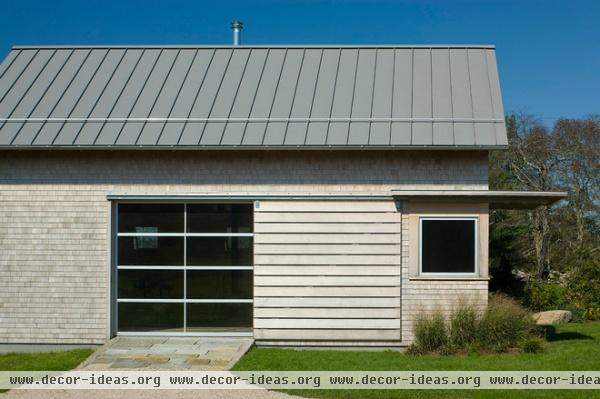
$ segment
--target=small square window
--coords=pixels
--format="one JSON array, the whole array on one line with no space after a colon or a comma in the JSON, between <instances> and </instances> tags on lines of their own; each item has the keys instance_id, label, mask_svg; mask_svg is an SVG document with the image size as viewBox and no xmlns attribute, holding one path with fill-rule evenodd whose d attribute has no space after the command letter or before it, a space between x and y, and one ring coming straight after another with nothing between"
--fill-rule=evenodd
<instances>
[{"instance_id":1,"label":"small square window","mask_svg":"<svg viewBox=\"0 0 600 399\"><path fill-rule=\"evenodd\" d=\"M477 270L477 218L420 218L420 270L422 274L475 274Z\"/></svg>"}]
</instances>

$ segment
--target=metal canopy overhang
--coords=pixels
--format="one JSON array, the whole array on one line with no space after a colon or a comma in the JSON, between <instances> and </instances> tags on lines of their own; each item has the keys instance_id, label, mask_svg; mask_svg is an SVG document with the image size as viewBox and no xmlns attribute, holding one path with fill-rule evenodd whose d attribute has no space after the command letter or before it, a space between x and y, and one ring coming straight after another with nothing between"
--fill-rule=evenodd
<instances>
[{"instance_id":1,"label":"metal canopy overhang","mask_svg":"<svg viewBox=\"0 0 600 399\"><path fill-rule=\"evenodd\" d=\"M534 209L540 206L547 206L567 197L567 192L546 192L524 191L498 191L476 190L392 190L392 194L396 199L410 201L436 201L469 202L488 203L491 209Z\"/></svg>"}]
</instances>

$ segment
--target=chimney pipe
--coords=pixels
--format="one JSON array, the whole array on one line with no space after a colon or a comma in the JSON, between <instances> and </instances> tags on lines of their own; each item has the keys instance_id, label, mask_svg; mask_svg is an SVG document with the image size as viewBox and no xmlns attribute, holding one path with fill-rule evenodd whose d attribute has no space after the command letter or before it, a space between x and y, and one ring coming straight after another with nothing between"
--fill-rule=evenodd
<instances>
[{"instance_id":1,"label":"chimney pipe","mask_svg":"<svg viewBox=\"0 0 600 399\"><path fill-rule=\"evenodd\" d=\"M241 21L235 20L231 23L231 25L233 32L233 45L238 47L241 43L240 37L241 35L241 31L243 28L243 24Z\"/></svg>"}]
</instances>

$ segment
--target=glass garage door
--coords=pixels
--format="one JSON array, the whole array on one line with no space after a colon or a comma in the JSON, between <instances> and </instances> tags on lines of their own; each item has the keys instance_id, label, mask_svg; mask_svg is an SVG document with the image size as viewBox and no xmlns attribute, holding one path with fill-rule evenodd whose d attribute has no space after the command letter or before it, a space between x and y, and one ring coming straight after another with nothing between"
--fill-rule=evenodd
<instances>
[{"instance_id":1,"label":"glass garage door","mask_svg":"<svg viewBox=\"0 0 600 399\"><path fill-rule=\"evenodd\" d=\"M117 321L117 332L206 333L251 333L252 321L253 274L253 216L251 204L146 204L118 203L117 208L117 230L115 259L116 263Z\"/></svg>"}]
</instances>

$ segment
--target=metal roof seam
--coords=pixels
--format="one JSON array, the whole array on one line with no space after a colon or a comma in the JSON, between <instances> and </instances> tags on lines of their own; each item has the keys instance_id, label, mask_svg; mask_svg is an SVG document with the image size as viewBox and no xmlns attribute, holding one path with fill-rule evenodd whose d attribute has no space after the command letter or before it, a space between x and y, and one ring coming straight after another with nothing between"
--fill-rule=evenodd
<instances>
[{"instance_id":1,"label":"metal roof seam","mask_svg":"<svg viewBox=\"0 0 600 399\"><path fill-rule=\"evenodd\" d=\"M429 65L431 76L431 81L429 89L430 89L430 106L431 114L433 117L434 113L434 82L433 78L434 74L433 67L433 50L429 49ZM431 139L430 141L433 146L434 143L434 129L435 127L433 123L431 125Z\"/></svg>"},{"instance_id":2,"label":"metal roof seam","mask_svg":"<svg viewBox=\"0 0 600 399\"><path fill-rule=\"evenodd\" d=\"M18 100L9 113L9 118L19 106L23 100L27 95L31 89L50 61L55 55L57 50L53 50L52 54L51 54L43 64L43 65L36 74L36 75L28 85L27 89L25 91ZM13 143L17 136L15 134L10 141L11 145ZM0 130L3 128L5 123L0 123ZM37 58L37 53L36 56Z\"/></svg>"},{"instance_id":3,"label":"metal roof seam","mask_svg":"<svg viewBox=\"0 0 600 399\"><path fill-rule=\"evenodd\" d=\"M198 98L200 92L203 86L209 71L214 59L216 53L216 49L213 49L211 55L209 62L207 65L203 75L202 80L197 90L188 112L188 118L190 117ZM183 127L182 125L181 131L177 142L178 146L185 131L186 125L187 127L187 122L184 122Z\"/></svg>"},{"instance_id":4,"label":"metal roof seam","mask_svg":"<svg viewBox=\"0 0 600 399\"><path fill-rule=\"evenodd\" d=\"M453 87L452 84L452 68L450 56L450 51L449 49L447 50L448 54L448 63L449 79L450 101L450 113L453 117L455 116L454 109ZM452 130L452 142L456 144L456 137L455 124L451 124Z\"/></svg>"},{"instance_id":5,"label":"metal roof seam","mask_svg":"<svg viewBox=\"0 0 600 399\"><path fill-rule=\"evenodd\" d=\"M252 101L250 106L248 109L247 115L249 118L252 113L260 87L266 67L267 61L269 59L270 51L268 48L263 63L258 81L252 97ZM249 124L245 124L243 130L240 140L240 145L243 145L247 130Z\"/></svg>"},{"instance_id":6,"label":"metal roof seam","mask_svg":"<svg viewBox=\"0 0 600 399\"><path fill-rule=\"evenodd\" d=\"M102 66L106 59L110 51L111 50L107 50L95 69L90 78L81 92L78 98L77 98L68 114L67 118L71 116L79 104L82 98L87 91L91 83L95 78L98 72ZM65 122L63 122L61 126L57 131L55 136L52 138L51 143L53 146L60 133L61 129ZM91 55L91 50L90 53Z\"/></svg>"},{"instance_id":7,"label":"metal roof seam","mask_svg":"<svg viewBox=\"0 0 600 399\"><path fill-rule=\"evenodd\" d=\"M51 146L72 145L116 148L131 143L141 146L173 145L179 148L194 145L210 148L234 145L274 147L280 145L342 147L384 145L396 149L398 145L419 146L450 145L454 148L501 147L506 143L506 130L494 49L484 47L384 46L239 46L198 47L192 46L75 47L16 49L9 54L0 68L0 145L13 145L22 148L47 144Z\"/></svg>"},{"instance_id":8,"label":"metal roof seam","mask_svg":"<svg viewBox=\"0 0 600 399\"><path fill-rule=\"evenodd\" d=\"M47 114L48 118L54 112L62 100L65 94L71 87L76 78L87 61L92 51L88 50L86 55L69 81L69 82L55 103ZM32 145L36 141L39 135L42 131L46 124L46 122L42 122L42 123L33 137L31 141Z\"/></svg>"},{"instance_id":9,"label":"metal roof seam","mask_svg":"<svg viewBox=\"0 0 600 399\"><path fill-rule=\"evenodd\" d=\"M496 115L494 107L494 104L492 96L492 91L491 78L489 75L489 69L487 53L484 53L485 69L485 75L487 79L488 88L490 93L489 99L490 103L490 108L492 111L492 115ZM494 131L494 143L498 145L497 140L496 130L495 126L493 127Z\"/></svg>"},{"instance_id":10,"label":"metal roof seam","mask_svg":"<svg viewBox=\"0 0 600 399\"><path fill-rule=\"evenodd\" d=\"M338 56L335 76L334 80L332 97L331 102L329 114L329 118L331 118L332 117L334 101L337 87L339 71L341 60L341 54L342 50L340 48ZM330 127L331 127L331 122L327 123L327 128L324 140L323 144L324 142L325 146L328 143Z\"/></svg>"},{"instance_id":11,"label":"metal roof seam","mask_svg":"<svg viewBox=\"0 0 600 399\"><path fill-rule=\"evenodd\" d=\"M164 79L163 80L159 90L147 114L147 118L151 116L154 109L169 78L175 64L181 52L181 49L178 49L177 53L174 58ZM147 123L147 121L143 123L141 128L134 141L137 144L142 134ZM160 54L157 58L157 62L160 57Z\"/></svg>"},{"instance_id":12,"label":"metal roof seam","mask_svg":"<svg viewBox=\"0 0 600 399\"><path fill-rule=\"evenodd\" d=\"M22 52L22 50L17 50L16 49L17 53L9 62L8 65L6 65L0 74L0 79L2 79L7 71L11 68L14 63L21 54ZM0 62L0 66L3 65L6 60L4 60L1 64Z\"/></svg>"},{"instance_id":13,"label":"metal roof seam","mask_svg":"<svg viewBox=\"0 0 600 399\"><path fill-rule=\"evenodd\" d=\"M247 68L250 58L251 58L253 49L250 49L245 61L243 69L233 98L228 112L228 119L230 118L235 104L235 100L238 96L239 90L242 84ZM220 146L221 145L229 122L225 122L219 141Z\"/></svg>"},{"instance_id":14,"label":"metal roof seam","mask_svg":"<svg viewBox=\"0 0 600 399\"><path fill-rule=\"evenodd\" d=\"M353 84L352 89L351 100L350 113L349 111L350 118L352 118L354 109L354 107L356 100L355 95L356 91L356 87L358 75L358 67L360 58L360 54L361 48L357 49L356 57L356 61L354 69ZM350 125L346 133L346 145L349 145L350 135Z\"/></svg>"},{"instance_id":15,"label":"metal roof seam","mask_svg":"<svg viewBox=\"0 0 600 399\"><path fill-rule=\"evenodd\" d=\"M411 49L411 87L410 91L411 99L411 103L410 112L411 118L414 118L414 80L415 72L414 74L415 66L415 58L414 49ZM412 145L414 140L413 139L414 124L412 121L410 124L410 144Z\"/></svg>"},{"instance_id":16,"label":"metal roof seam","mask_svg":"<svg viewBox=\"0 0 600 399\"><path fill-rule=\"evenodd\" d=\"M310 119L312 117L314 105L318 84L319 82L322 63L324 52L321 48L319 60L319 64L317 70L311 101L308 114ZM310 122L307 122L306 129L304 137L303 145L306 145L308 138L308 134L310 127Z\"/></svg>"},{"instance_id":17,"label":"metal roof seam","mask_svg":"<svg viewBox=\"0 0 600 399\"><path fill-rule=\"evenodd\" d=\"M375 91L377 72L377 64L379 51L375 51L375 55L373 72L371 96L370 112L369 112L371 120L373 117L373 112L375 101ZM371 140L372 121L370 121L367 132L367 139L366 144L370 144Z\"/></svg>"},{"instance_id":18,"label":"metal roof seam","mask_svg":"<svg viewBox=\"0 0 600 399\"><path fill-rule=\"evenodd\" d=\"M125 83L121 89L110 109L108 113L109 117L113 113L119 102L123 94L129 85L131 79L134 75L142 59L146 53L147 49L143 49L140 54L140 56L137 60L132 70L130 71ZM102 133L107 122L103 122L101 127L98 131L92 142L95 144ZM115 138L114 144L117 141L122 130L123 125ZM135 105L138 97L137 96L133 103ZM133 109L133 105L129 111L129 115Z\"/></svg>"},{"instance_id":19,"label":"metal roof seam","mask_svg":"<svg viewBox=\"0 0 600 399\"><path fill-rule=\"evenodd\" d=\"M168 112L167 117L168 118L171 116L183 88L189 76L189 74L196 60L198 54L198 50L194 50L194 55L191 60L185 74L177 91L174 97ZM158 145L159 141L163 134L166 126L166 121L162 126L156 140L155 145Z\"/></svg>"},{"instance_id":20,"label":"metal roof seam","mask_svg":"<svg viewBox=\"0 0 600 399\"><path fill-rule=\"evenodd\" d=\"M150 69L139 91L128 112L128 119L132 114L136 107L147 85L150 78L153 74L158 63L165 49L160 49L159 53L154 60ZM125 127L125 122L121 126L117 135L113 141L116 144L121 136L122 133ZM96 140L100 137L100 133L99 133ZM135 141L132 142L135 143Z\"/></svg>"},{"instance_id":21,"label":"metal roof seam","mask_svg":"<svg viewBox=\"0 0 600 399\"><path fill-rule=\"evenodd\" d=\"M229 52L229 56L225 67L219 81L219 84L215 92L215 95L213 99L209 110L208 111L207 115L210 116L213 110L226 75L230 64L233 57L234 52L233 50ZM206 130L206 123L204 125L201 132L197 142L198 146L202 141L203 137ZM207 72L208 74L208 69Z\"/></svg>"},{"instance_id":22,"label":"metal roof seam","mask_svg":"<svg viewBox=\"0 0 600 399\"><path fill-rule=\"evenodd\" d=\"M472 76L470 70L470 60L469 53L468 49L465 49L466 56L467 62L466 67L467 65L467 70L468 82L470 99L471 111L471 116L474 117L474 106L473 102L472 85ZM473 143L477 143L477 140L475 128L474 123L473 125Z\"/></svg>"},{"instance_id":23,"label":"metal roof seam","mask_svg":"<svg viewBox=\"0 0 600 399\"><path fill-rule=\"evenodd\" d=\"M390 113L389 111L390 118L393 117L394 103L395 82L396 78L395 73L396 75L396 50L394 49L392 55L393 53L392 62L392 74L391 78L392 80L391 84L392 86L391 90L390 109ZM388 141L388 145L392 145L392 131L393 125L391 121L389 125L389 130L388 132L389 136Z\"/></svg>"},{"instance_id":24,"label":"metal roof seam","mask_svg":"<svg viewBox=\"0 0 600 399\"><path fill-rule=\"evenodd\" d=\"M104 86L102 90L94 102L88 113L88 117L90 117L96 108L96 107L106 91L112 80L122 64L123 59L124 60L128 50L124 50L121 55L117 64L111 73ZM72 142L74 144L76 143L82 130L83 130L84 124L82 123L78 131L75 135ZM141 52L140 57L141 59Z\"/></svg>"},{"instance_id":25,"label":"metal roof seam","mask_svg":"<svg viewBox=\"0 0 600 399\"><path fill-rule=\"evenodd\" d=\"M279 71L277 82L273 93L273 97L271 103L269 111L269 118L271 117L278 91L281 79L287 58L288 54L288 49L285 49L285 50L280 70ZM264 141L266 137L266 133L268 129L269 125L268 121L265 125L265 127L261 141L261 145L262 143L264 146Z\"/></svg>"},{"instance_id":26,"label":"metal roof seam","mask_svg":"<svg viewBox=\"0 0 600 399\"><path fill-rule=\"evenodd\" d=\"M296 99L297 91L302 71L305 65L305 61L306 49L302 49L302 56L299 69L297 74L293 92L292 97L288 114L288 120L285 127L284 134L282 140L282 144L285 144L288 130L289 126L289 120L291 117L294 106Z\"/></svg>"},{"instance_id":27,"label":"metal roof seam","mask_svg":"<svg viewBox=\"0 0 600 399\"><path fill-rule=\"evenodd\" d=\"M70 51L66 59L62 63L57 72L52 78L46 87L41 95L40 95L29 113L28 117L30 117L35 111L53 84L61 73L65 66L69 61L73 54L74 54L75 50L70 50ZM19 135L26 123L23 123L15 134L15 139ZM30 143L31 145L33 142L33 138ZM38 135L36 134L34 137Z\"/></svg>"}]
</instances>

